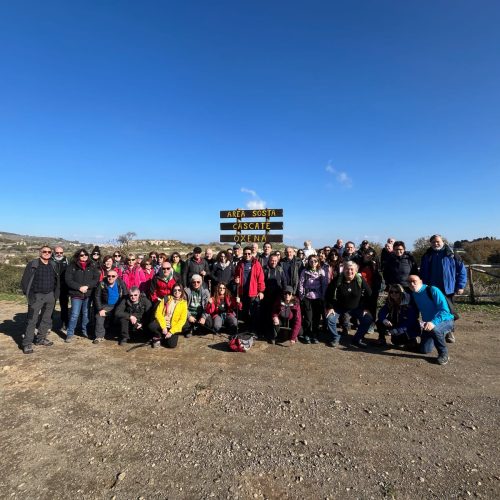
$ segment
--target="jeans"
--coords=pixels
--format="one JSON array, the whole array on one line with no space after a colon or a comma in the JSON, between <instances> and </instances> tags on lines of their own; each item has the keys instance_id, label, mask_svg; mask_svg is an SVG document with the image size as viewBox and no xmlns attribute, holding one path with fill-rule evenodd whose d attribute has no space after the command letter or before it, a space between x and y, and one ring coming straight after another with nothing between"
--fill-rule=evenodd
<instances>
[{"instance_id":1,"label":"jeans","mask_svg":"<svg viewBox=\"0 0 500 500\"><path fill-rule=\"evenodd\" d=\"M89 298L81 299L75 298L71 298L71 309L69 322L67 330L67 337L73 336L81 311L82 313L82 332L85 337L87 334L87 326L89 322Z\"/></svg>"},{"instance_id":2,"label":"jeans","mask_svg":"<svg viewBox=\"0 0 500 500\"><path fill-rule=\"evenodd\" d=\"M327 319L327 323L328 329L332 337L332 342L338 343L341 337L337 330L337 321L340 316L346 313L359 320L359 325L353 340L357 341L362 340L373 322L373 318L369 313L363 314L363 309L357 308L358 309L346 310L339 310L332 314Z\"/></svg>"},{"instance_id":3,"label":"jeans","mask_svg":"<svg viewBox=\"0 0 500 500\"><path fill-rule=\"evenodd\" d=\"M25 333L22 344L27 347L33 343L37 321L40 319L38 330L38 339L40 340L46 338L52 323L51 318L55 303L55 299L53 291L48 293L33 293L28 296L28 315Z\"/></svg>"},{"instance_id":4,"label":"jeans","mask_svg":"<svg viewBox=\"0 0 500 500\"><path fill-rule=\"evenodd\" d=\"M435 326L434 330L428 331L422 330L421 341L421 353L426 354L432 352L433 348L436 347L439 356L449 355L445 339L445 334L453 330L454 326L454 320L447 320L449 321L444 321Z\"/></svg>"}]
</instances>

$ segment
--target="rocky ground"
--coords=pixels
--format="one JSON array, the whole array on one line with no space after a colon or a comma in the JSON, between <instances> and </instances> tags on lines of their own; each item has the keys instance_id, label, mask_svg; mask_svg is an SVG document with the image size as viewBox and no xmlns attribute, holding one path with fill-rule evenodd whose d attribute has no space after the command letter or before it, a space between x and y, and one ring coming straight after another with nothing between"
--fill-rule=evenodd
<instances>
[{"instance_id":1,"label":"rocky ground","mask_svg":"<svg viewBox=\"0 0 500 500\"><path fill-rule=\"evenodd\" d=\"M0 304L0 370L2 382L0 492L2 498L43 499L66 498L151 499L246 498L500 498L499 443L500 320L496 314L475 311L464 314L457 327L457 344L450 346L450 364L440 368L432 358L397 349L371 347L364 352L343 346L336 350L321 345L272 346L259 341L248 354L226 352L223 337L206 336L180 340L178 350L152 349L139 343L120 348L111 339L97 346L82 337L69 345L53 332L54 347L38 347L33 355L23 355L17 346L25 317L25 305L4 302Z\"/></svg>"}]
</instances>

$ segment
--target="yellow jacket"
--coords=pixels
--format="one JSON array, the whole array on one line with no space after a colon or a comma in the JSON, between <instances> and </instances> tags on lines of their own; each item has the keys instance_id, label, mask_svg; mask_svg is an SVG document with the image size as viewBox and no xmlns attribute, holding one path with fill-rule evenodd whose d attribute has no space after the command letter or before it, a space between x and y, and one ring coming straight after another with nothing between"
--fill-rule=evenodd
<instances>
[{"instance_id":1,"label":"yellow jacket","mask_svg":"<svg viewBox=\"0 0 500 500\"><path fill-rule=\"evenodd\" d=\"M179 301L175 307L171 320L171 325L169 330L171 334L176 334L181 333L183 327L187 320L187 313L188 309L186 300L182 299L183 300ZM165 305L163 297L158 304L155 313L155 318L158 322L163 331L166 326L166 321L164 313ZM169 296L166 304L173 302L173 298Z\"/></svg>"}]
</instances>

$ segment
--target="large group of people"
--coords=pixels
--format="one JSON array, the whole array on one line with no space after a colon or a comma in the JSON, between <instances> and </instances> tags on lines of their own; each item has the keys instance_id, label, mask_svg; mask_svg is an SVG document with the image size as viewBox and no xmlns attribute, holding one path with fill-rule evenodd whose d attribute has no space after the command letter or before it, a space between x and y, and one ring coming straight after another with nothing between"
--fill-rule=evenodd
<instances>
[{"instance_id":1,"label":"large group of people","mask_svg":"<svg viewBox=\"0 0 500 500\"><path fill-rule=\"evenodd\" d=\"M430 245L419 266L402 241L390 237L379 255L365 239L357 250L355 242L338 239L334 245L315 250L309 240L301 250L286 246L284 252L273 250L271 243L265 243L261 253L256 243L243 247L238 244L214 254L214 249L195 247L184 261L179 253L122 254L119 250L104 256L97 245L90 253L82 247L68 260L62 247L41 247L38 257L26 265L22 280L22 289L28 300L28 317L22 344L23 353L31 354L34 346L49 346L53 343L47 337L52 325L55 302L60 304L60 330L65 336L65 342L72 342L79 322L81 335L88 338L91 332L94 345L101 343L107 334L123 346L139 333L148 336L153 347L176 348L180 336L225 332L233 336L243 330L272 344L279 342L317 344L324 340L329 347L336 348L343 339L358 348L366 348L365 335L378 331L377 345L386 346L388 338L392 344L427 353L436 348L438 365L446 364L449 358L447 344L455 342L453 295L463 293L466 283L465 267L459 256L436 234L430 238ZM379 294L387 291L385 303L378 309ZM354 336L349 335L350 327L356 330Z\"/></svg>"}]
</instances>

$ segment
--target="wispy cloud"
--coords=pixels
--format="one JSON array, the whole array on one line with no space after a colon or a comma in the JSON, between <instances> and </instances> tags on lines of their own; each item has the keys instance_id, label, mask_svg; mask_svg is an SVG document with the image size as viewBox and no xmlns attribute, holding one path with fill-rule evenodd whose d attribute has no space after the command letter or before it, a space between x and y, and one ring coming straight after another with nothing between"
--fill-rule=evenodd
<instances>
[{"instance_id":1,"label":"wispy cloud","mask_svg":"<svg viewBox=\"0 0 500 500\"><path fill-rule=\"evenodd\" d=\"M345 188L350 188L354 185L352 179L345 171L341 171L335 168L330 164L325 167L325 171L330 174L334 175L337 182L339 184Z\"/></svg>"},{"instance_id":2,"label":"wispy cloud","mask_svg":"<svg viewBox=\"0 0 500 500\"><path fill-rule=\"evenodd\" d=\"M246 193L250 195L253 199L248 200L246 204L246 208L251 209L262 209L266 208L266 201L262 200L256 191L242 187L241 190L242 193Z\"/></svg>"}]
</instances>

